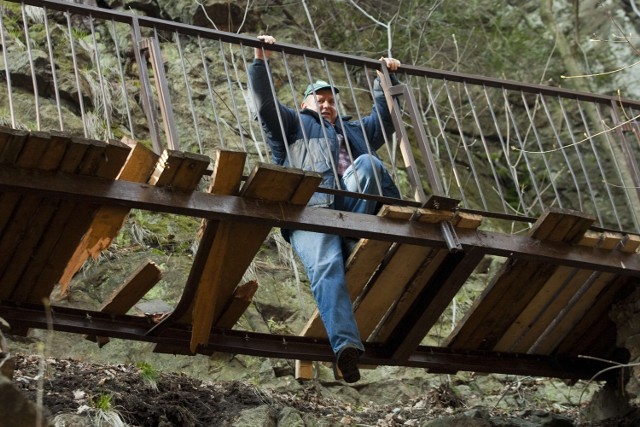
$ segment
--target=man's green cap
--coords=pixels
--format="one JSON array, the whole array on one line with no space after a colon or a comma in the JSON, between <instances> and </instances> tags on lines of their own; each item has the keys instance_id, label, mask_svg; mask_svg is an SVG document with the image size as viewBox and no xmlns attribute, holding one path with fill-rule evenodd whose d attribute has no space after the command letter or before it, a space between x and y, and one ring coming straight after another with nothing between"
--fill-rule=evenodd
<instances>
[{"instance_id":1,"label":"man's green cap","mask_svg":"<svg viewBox=\"0 0 640 427\"><path fill-rule=\"evenodd\" d=\"M315 83L311 84L308 85L304 93L304 98L305 98L310 94L314 92L316 92L323 89L329 89L333 88L334 93L339 93L339 90L335 87L334 87L329 83L325 81L321 80L317 80Z\"/></svg>"}]
</instances>

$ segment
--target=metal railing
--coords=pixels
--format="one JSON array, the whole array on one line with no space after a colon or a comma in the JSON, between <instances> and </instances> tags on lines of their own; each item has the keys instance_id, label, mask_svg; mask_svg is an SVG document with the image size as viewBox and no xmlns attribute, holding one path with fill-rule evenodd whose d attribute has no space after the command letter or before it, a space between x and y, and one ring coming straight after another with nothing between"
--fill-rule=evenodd
<instances>
[{"instance_id":1,"label":"metal railing","mask_svg":"<svg viewBox=\"0 0 640 427\"><path fill-rule=\"evenodd\" d=\"M253 49L262 45L255 38L60 1L1 1L2 79L0 83L0 120L4 125L33 130L58 130L98 139L130 137L147 143L159 152L163 147L211 155L217 147L248 152L247 171L259 161L269 162L271 156L246 74L253 59ZM460 200L460 207L509 218L532 219L549 207L578 210L595 216L600 227L640 233L639 123L640 102L630 100L404 65L398 75L409 91L395 101L404 106L403 127L378 150L407 202L421 192ZM360 120L371 112L373 80L382 64L375 60L279 43L269 64L274 97L298 111L305 86L319 78L330 82L340 89L340 110Z\"/></svg>"}]
</instances>

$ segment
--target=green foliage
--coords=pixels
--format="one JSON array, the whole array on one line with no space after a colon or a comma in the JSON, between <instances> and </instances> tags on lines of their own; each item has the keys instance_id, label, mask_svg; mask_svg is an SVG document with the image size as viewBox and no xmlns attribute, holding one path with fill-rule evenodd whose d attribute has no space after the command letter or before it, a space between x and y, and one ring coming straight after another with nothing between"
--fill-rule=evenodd
<instances>
[{"instance_id":1,"label":"green foliage","mask_svg":"<svg viewBox=\"0 0 640 427\"><path fill-rule=\"evenodd\" d=\"M158 389L157 383L159 379L160 375L159 373L153 366L146 362L142 361L137 363L136 365L139 370L140 375L145 385L151 389L157 391Z\"/></svg>"},{"instance_id":2,"label":"green foliage","mask_svg":"<svg viewBox=\"0 0 640 427\"><path fill-rule=\"evenodd\" d=\"M113 406L112 404L113 396L109 394L100 394L96 400L90 399L90 402L95 409L107 412L112 410Z\"/></svg>"}]
</instances>

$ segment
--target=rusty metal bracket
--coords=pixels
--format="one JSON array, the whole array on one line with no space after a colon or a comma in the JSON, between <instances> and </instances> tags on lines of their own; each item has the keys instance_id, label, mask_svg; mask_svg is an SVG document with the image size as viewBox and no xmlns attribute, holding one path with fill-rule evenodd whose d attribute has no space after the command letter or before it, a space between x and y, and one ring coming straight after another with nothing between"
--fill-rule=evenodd
<instances>
[{"instance_id":1,"label":"rusty metal bracket","mask_svg":"<svg viewBox=\"0 0 640 427\"><path fill-rule=\"evenodd\" d=\"M455 230L451 221L442 221L440 224L441 231L449 252L454 253L463 250ZM424 204L423 207L429 209L453 211L457 210L460 200L436 195L432 195Z\"/></svg>"}]
</instances>

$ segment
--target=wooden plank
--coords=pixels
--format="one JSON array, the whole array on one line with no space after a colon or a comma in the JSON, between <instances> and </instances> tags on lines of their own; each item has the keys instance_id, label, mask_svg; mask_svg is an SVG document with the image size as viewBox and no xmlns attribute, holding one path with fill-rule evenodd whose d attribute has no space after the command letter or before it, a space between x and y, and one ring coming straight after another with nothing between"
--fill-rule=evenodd
<instances>
[{"instance_id":1,"label":"wooden plank","mask_svg":"<svg viewBox=\"0 0 640 427\"><path fill-rule=\"evenodd\" d=\"M211 183L208 191L213 194L228 195L235 195L239 193L246 159L246 153L236 151L218 150L215 157ZM195 289L199 283L209 255L220 221L203 220L198 234L199 242L193 265L184 289ZM168 324L173 321L181 323L192 323L193 301L195 295L191 296L184 294L174 314L170 316L162 322ZM157 351L162 352L162 348ZM181 310L182 305L185 309Z\"/></svg>"},{"instance_id":2,"label":"wooden plank","mask_svg":"<svg viewBox=\"0 0 640 427\"><path fill-rule=\"evenodd\" d=\"M208 167L210 162L209 158L206 156L186 152L182 153L184 157L171 183L172 188L187 191L192 191L196 189Z\"/></svg>"},{"instance_id":3,"label":"wooden plank","mask_svg":"<svg viewBox=\"0 0 640 427\"><path fill-rule=\"evenodd\" d=\"M594 355L591 351L592 341L594 334L592 332L600 323L610 321L609 314L614 303L624 298L628 295L635 289L635 285L630 284L631 280L621 277L605 288L591 308L560 344L554 354L567 355L572 355L589 354Z\"/></svg>"},{"instance_id":4,"label":"wooden plank","mask_svg":"<svg viewBox=\"0 0 640 427\"><path fill-rule=\"evenodd\" d=\"M150 290L162 279L162 272L158 266L153 261L147 261L142 264L116 289L111 294L99 310L105 313L116 314L126 314ZM91 336L87 336L86 339L96 342L102 347L109 342L109 337Z\"/></svg>"},{"instance_id":5,"label":"wooden plank","mask_svg":"<svg viewBox=\"0 0 640 427\"><path fill-rule=\"evenodd\" d=\"M629 234L624 236L620 243L619 247L617 249L622 252L627 253L635 253L638 251L638 247L640 247L640 236L636 235Z\"/></svg>"},{"instance_id":6,"label":"wooden plank","mask_svg":"<svg viewBox=\"0 0 640 427\"><path fill-rule=\"evenodd\" d=\"M363 340L367 340L370 335L394 302L399 298L404 288L415 276L426 257L439 250L428 247L402 244L398 248L391 259L385 266L383 271L367 287L360 303L354 310L355 318Z\"/></svg>"},{"instance_id":7,"label":"wooden plank","mask_svg":"<svg viewBox=\"0 0 640 427\"><path fill-rule=\"evenodd\" d=\"M37 196L27 195L15 200L11 220L0 241L0 279L4 285L0 295L10 296L19 274L23 271L25 264L29 259L35 246L40 239L40 235L46 226L50 215L47 208L40 211L39 207L41 199ZM39 157L46 150L49 139L42 132L32 136L31 134L24 140L20 140L20 151L16 152L15 165L19 167L32 169L38 166Z\"/></svg>"},{"instance_id":8,"label":"wooden plank","mask_svg":"<svg viewBox=\"0 0 640 427\"><path fill-rule=\"evenodd\" d=\"M385 345L392 350L392 356L394 360L408 360L432 327L437 323L461 287L475 270L484 256L483 252L474 248L464 251L447 253L438 270L431 278L414 300L411 307L407 311L402 320L390 335Z\"/></svg>"},{"instance_id":9,"label":"wooden plank","mask_svg":"<svg viewBox=\"0 0 640 427\"><path fill-rule=\"evenodd\" d=\"M211 184L208 191L213 194L226 195L233 195L238 193L240 189L242 174L246 160L246 153L242 152L217 150L215 158Z\"/></svg>"},{"instance_id":10,"label":"wooden plank","mask_svg":"<svg viewBox=\"0 0 640 427\"><path fill-rule=\"evenodd\" d=\"M44 132L31 132L24 144L20 153L19 158L20 167L31 169L39 168L40 160L47 151L49 147L51 138L49 134Z\"/></svg>"},{"instance_id":11,"label":"wooden plank","mask_svg":"<svg viewBox=\"0 0 640 427\"><path fill-rule=\"evenodd\" d=\"M391 311L382 324L368 340L374 342L384 343L389 340L391 335L411 306L417 296L424 288L435 274L447 256L448 250L434 249L424 259L421 265L414 276L405 287L393 306Z\"/></svg>"},{"instance_id":12,"label":"wooden plank","mask_svg":"<svg viewBox=\"0 0 640 427\"><path fill-rule=\"evenodd\" d=\"M231 329L246 310L251 303L254 296L258 289L258 281L253 280L237 287L234 292L231 300L225 308L222 314L216 323L217 328Z\"/></svg>"},{"instance_id":13,"label":"wooden plank","mask_svg":"<svg viewBox=\"0 0 640 427\"><path fill-rule=\"evenodd\" d=\"M73 213L71 217L67 215L67 211L63 209L62 214L66 220L59 230L49 230L47 239L55 241L47 261L37 277L29 287L30 290L26 301L37 303L41 302L42 298L48 297L63 273L67 263L90 226L94 216L99 209L99 205L65 202L63 204L71 204ZM61 168L70 172L74 170L80 173L108 179L114 179L120 171L123 165L116 162L125 160L131 149L124 144L114 144L111 148L111 159L108 167L103 167L100 162L104 160L107 144L103 142L81 138L72 138L72 142L68 147ZM76 169L71 167L80 157L79 152L84 153ZM75 151L76 145L82 148ZM64 236L61 238L54 235Z\"/></svg>"},{"instance_id":14,"label":"wooden plank","mask_svg":"<svg viewBox=\"0 0 640 427\"><path fill-rule=\"evenodd\" d=\"M314 374L313 361L299 360L295 360L295 379L309 380L314 378Z\"/></svg>"},{"instance_id":15,"label":"wooden plank","mask_svg":"<svg viewBox=\"0 0 640 427\"><path fill-rule=\"evenodd\" d=\"M568 267L558 267L549 279L541 288L532 300L522 311L500 339L493 350L500 352L515 352L526 353L537 339L554 319L559 311L564 307L579 288L591 275L592 271L576 269ZM591 232L585 234L579 244L585 247L595 247L601 239L600 233Z\"/></svg>"},{"instance_id":16,"label":"wooden plank","mask_svg":"<svg viewBox=\"0 0 640 427\"><path fill-rule=\"evenodd\" d=\"M49 261L50 256L58 241L62 236L61 232L64 226L74 213L75 205L70 203L63 203L58 208L50 221L46 238L42 240L36 249L29 264L29 268L23 273L12 293L11 300L16 301L26 301L36 280Z\"/></svg>"},{"instance_id":17,"label":"wooden plank","mask_svg":"<svg viewBox=\"0 0 640 427\"><path fill-rule=\"evenodd\" d=\"M390 242L365 239L361 239L348 259L345 265L346 280L351 300L354 301L364 288L383 260L386 253L393 244ZM300 333L303 336L318 338L326 338L327 336L317 309L316 309ZM407 220L413 216L416 210L409 208L384 205L381 209L377 216L390 218Z\"/></svg>"},{"instance_id":18,"label":"wooden plank","mask_svg":"<svg viewBox=\"0 0 640 427\"><path fill-rule=\"evenodd\" d=\"M105 150L106 152L107 143L100 140L92 140L90 139L85 142L90 146L85 152L79 165L75 172L82 175L97 176L96 172L102 163L106 161ZM84 140L86 139L75 136L71 140Z\"/></svg>"},{"instance_id":19,"label":"wooden plank","mask_svg":"<svg viewBox=\"0 0 640 427\"><path fill-rule=\"evenodd\" d=\"M71 142L71 136L65 133L52 131L50 134L50 139L48 145L46 154L40 158L38 168L45 171L53 171L58 169L62 163L68 146Z\"/></svg>"},{"instance_id":20,"label":"wooden plank","mask_svg":"<svg viewBox=\"0 0 640 427\"><path fill-rule=\"evenodd\" d=\"M557 314L567 303L584 282L589 279L593 272L588 270L582 270L560 267L554 273L518 317L501 338L494 348L495 351L504 352L513 352L526 353L548 326L555 318Z\"/></svg>"},{"instance_id":21,"label":"wooden plank","mask_svg":"<svg viewBox=\"0 0 640 427\"><path fill-rule=\"evenodd\" d=\"M123 137L122 142L131 148L128 159L126 161L117 179L134 182L147 182L155 168L155 167L159 160L160 156L142 144L128 137Z\"/></svg>"},{"instance_id":22,"label":"wooden plank","mask_svg":"<svg viewBox=\"0 0 640 427\"><path fill-rule=\"evenodd\" d=\"M1 126L0 131L0 164L11 164L15 163L23 146L29 135L29 131L18 130Z\"/></svg>"},{"instance_id":23,"label":"wooden plank","mask_svg":"<svg viewBox=\"0 0 640 427\"><path fill-rule=\"evenodd\" d=\"M532 346L527 353L532 354L551 354L572 329L576 326L585 314L591 307L604 287L611 284L618 276L611 273L593 272L591 278L585 282L563 310L559 313L551 324L546 328L544 332Z\"/></svg>"},{"instance_id":24,"label":"wooden plank","mask_svg":"<svg viewBox=\"0 0 640 427\"><path fill-rule=\"evenodd\" d=\"M451 256L447 250L434 250L430 256L426 258L415 277L400 297L390 313L370 340L378 342L387 342L398 330L400 323L411 324L412 331L404 331L416 336L420 335L424 336L447 307L467 277L461 278L457 281L444 285L450 278L447 273L447 279L437 280L441 283L433 283L434 277L443 267L453 260L448 260ZM475 229L481 225L483 217L479 215L457 212L455 216L451 221L454 226L460 228ZM473 269L482 258L466 257L464 270ZM419 316L411 311L420 311L433 313L430 320L426 315ZM422 293L426 294L420 300L420 308L415 307L416 300ZM419 317L420 321L415 320L409 321L405 320L407 316ZM431 291L424 290L427 286L432 287ZM456 266L463 261L454 261ZM450 266L457 271L461 268ZM422 332L416 330L418 327Z\"/></svg>"},{"instance_id":25,"label":"wooden plank","mask_svg":"<svg viewBox=\"0 0 640 427\"><path fill-rule=\"evenodd\" d=\"M64 295L71 280L89 257L96 258L104 249L108 248L122 227L130 211L129 207L113 206L103 206L97 211L91 224L69 260L59 281L60 287L60 293ZM126 163L119 175L120 179L126 179L133 182L146 182L154 168L159 156L140 144L131 145L133 141L129 140L126 145L130 150ZM121 161L125 160L120 157Z\"/></svg>"},{"instance_id":26,"label":"wooden plank","mask_svg":"<svg viewBox=\"0 0 640 427\"><path fill-rule=\"evenodd\" d=\"M482 224L483 218L481 215L462 212L457 212L455 216L452 220L452 224L456 227L466 229L476 229Z\"/></svg>"},{"instance_id":27,"label":"wooden plank","mask_svg":"<svg viewBox=\"0 0 640 427\"><path fill-rule=\"evenodd\" d=\"M4 272L0 274L0 282L3 288L0 292L0 300L9 297L12 293L20 278L30 266L34 252L36 251L42 237L47 231L51 220L59 204L59 201L43 199L44 200L36 200L37 212L23 221L16 220L13 227L19 227L24 224L27 227L11 254L7 258L9 261ZM0 251L1 253L6 240L3 238L0 242ZM23 199L21 206L25 205L27 202Z\"/></svg>"},{"instance_id":28,"label":"wooden plank","mask_svg":"<svg viewBox=\"0 0 640 427\"><path fill-rule=\"evenodd\" d=\"M149 180L150 185L165 186L170 185L178 171L183 160L184 156L182 152L173 150L165 150L162 154L158 162L156 167Z\"/></svg>"},{"instance_id":29,"label":"wooden plank","mask_svg":"<svg viewBox=\"0 0 640 427\"><path fill-rule=\"evenodd\" d=\"M71 136L71 144L68 144L60 166L60 171L67 173L79 173L81 170L86 169L86 165L92 163L88 161L83 164L83 160L87 154L88 160L90 160L92 156L86 153L91 151L94 146L93 142L95 141L75 136ZM99 142L98 141L96 150L101 152L106 144Z\"/></svg>"},{"instance_id":30,"label":"wooden plank","mask_svg":"<svg viewBox=\"0 0 640 427\"><path fill-rule=\"evenodd\" d=\"M474 303L472 307L455 329L445 341L445 345L457 349L473 349L492 350L500 339L555 271L557 266L550 264L511 258L502 267L480 297ZM578 235L582 236L591 224L594 219L579 213L554 210L547 212L537 221L535 227L529 232L530 236L537 239L541 238L553 241L574 242Z\"/></svg>"},{"instance_id":31,"label":"wooden plank","mask_svg":"<svg viewBox=\"0 0 640 427\"><path fill-rule=\"evenodd\" d=\"M113 314L125 314L139 302L144 296L150 290L162 279L162 272L158 266L153 261L146 261L137 268L109 297L101 307L100 311Z\"/></svg>"},{"instance_id":32,"label":"wooden plank","mask_svg":"<svg viewBox=\"0 0 640 427\"><path fill-rule=\"evenodd\" d=\"M45 145L47 144L46 134L38 133L32 138L28 132L15 130L10 128L0 127L0 164L15 164L15 166L33 168L34 162L30 155L34 149L38 147L40 142ZM5 228L9 226L10 222L14 216L14 211L23 197L15 193L2 193L0 196L0 233L4 233ZM30 146L23 155L20 154L25 146Z\"/></svg>"},{"instance_id":33,"label":"wooden plank","mask_svg":"<svg viewBox=\"0 0 640 427\"><path fill-rule=\"evenodd\" d=\"M190 349L194 353L199 345L207 343L210 335L212 325L218 320L233 291L271 229L271 227L257 224L244 224L225 221L220 223L200 281L193 309L193 325ZM294 194L304 175L300 172L292 172L288 169L272 165L261 164L254 169L241 191L241 195L252 198L276 201L288 201Z\"/></svg>"},{"instance_id":34,"label":"wooden plank","mask_svg":"<svg viewBox=\"0 0 640 427\"><path fill-rule=\"evenodd\" d=\"M268 164L258 164L252 171L240 192L240 196L256 199L260 199L285 202L290 200L293 196L304 177L303 171L292 169L286 169L276 165Z\"/></svg>"},{"instance_id":35,"label":"wooden plank","mask_svg":"<svg viewBox=\"0 0 640 427\"><path fill-rule=\"evenodd\" d=\"M106 145L104 151L95 168L91 170L92 175L114 179L119 176L128 158L131 153L132 149L129 145L114 139L109 139Z\"/></svg>"}]
</instances>

